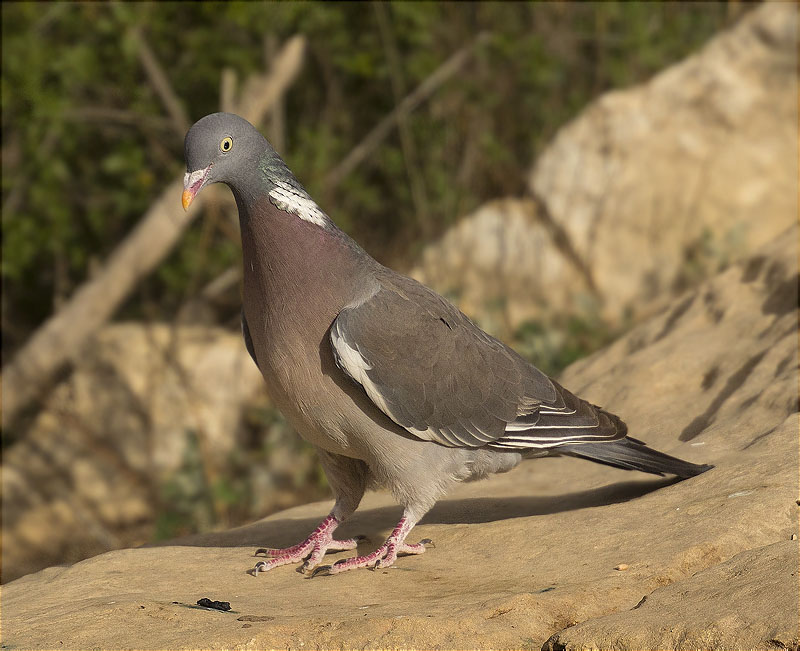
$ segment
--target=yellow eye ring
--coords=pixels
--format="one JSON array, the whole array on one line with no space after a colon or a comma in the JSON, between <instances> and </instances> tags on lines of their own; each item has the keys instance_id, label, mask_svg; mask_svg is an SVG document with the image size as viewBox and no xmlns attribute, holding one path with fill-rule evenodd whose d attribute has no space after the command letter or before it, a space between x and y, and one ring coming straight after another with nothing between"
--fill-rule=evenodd
<instances>
[{"instance_id":1,"label":"yellow eye ring","mask_svg":"<svg viewBox=\"0 0 800 651\"><path fill-rule=\"evenodd\" d=\"M226 137L220 142L219 147L222 152L225 153L229 152L232 148L233 144L233 141L231 137Z\"/></svg>"}]
</instances>

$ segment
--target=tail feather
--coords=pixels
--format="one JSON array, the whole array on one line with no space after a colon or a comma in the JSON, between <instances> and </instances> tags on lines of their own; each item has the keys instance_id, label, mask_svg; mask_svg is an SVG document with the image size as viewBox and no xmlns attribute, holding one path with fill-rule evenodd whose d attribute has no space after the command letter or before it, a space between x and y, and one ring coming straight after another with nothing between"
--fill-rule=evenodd
<instances>
[{"instance_id":1,"label":"tail feather","mask_svg":"<svg viewBox=\"0 0 800 651\"><path fill-rule=\"evenodd\" d=\"M684 479L695 476L712 469L713 465L691 463L647 447L643 442L627 437L615 441L598 443L589 443L561 446L556 450L560 454L564 454L589 460L614 467L630 470L636 470L659 475L672 474Z\"/></svg>"}]
</instances>

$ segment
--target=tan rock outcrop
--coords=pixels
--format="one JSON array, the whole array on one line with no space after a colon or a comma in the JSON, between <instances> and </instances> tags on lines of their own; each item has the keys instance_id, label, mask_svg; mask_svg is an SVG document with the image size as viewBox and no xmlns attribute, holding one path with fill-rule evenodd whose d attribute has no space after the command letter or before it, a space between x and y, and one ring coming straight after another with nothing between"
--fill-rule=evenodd
<instances>
[{"instance_id":1,"label":"tan rock outcrop","mask_svg":"<svg viewBox=\"0 0 800 651\"><path fill-rule=\"evenodd\" d=\"M775 1L759 6L696 53L635 88L606 93L562 129L532 167L528 188L548 206L548 218L529 200L508 199L487 204L455 225L440 241L427 248L412 274L454 297L465 311L489 320L505 318L513 328L523 320L552 312L578 312L588 305L616 324L626 315L647 315L654 303L683 291L727 265L758 250L797 219L798 138L797 4Z\"/></svg>"},{"instance_id":2,"label":"tan rock outcrop","mask_svg":"<svg viewBox=\"0 0 800 651\"><path fill-rule=\"evenodd\" d=\"M538 206L534 200L508 198L488 202L450 228L438 241L425 248L418 263L410 272L413 277L443 293L466 313L479 319L482 325L493 333L507 333L524 321L555 309L566 312L583 312L597 304L589 275L554 244L552 231L542 220Z\"/></svg>"},{"instance_id":3,"label":"tan rock outcrop","mask_svg":"<svg viewBox=\"0 0 800 651\"><path fill-rule=\"evenodd\" d=\"M413 538L431 537L438 545L420 557L401 558L393 568L308 579L285 566L257 578L248 575L255 546L284 546L304 536L328 510L331 502L300 506L239 529L171 541L166 546L108 552L70 567L51 568L7 584L3 590L3 644L18 648L388 648L574 649L583 648L797 648L797 577L798 475L797 228L792 228L757 254L703 284L605 350L571 366L560 379L568 387L623 416L633 435L668 453L717 466L703 475L679 483L566 458L531 460L505 476L462 486L440 502L413 532ZM389 532L400 512L386 494L370 494L342 534L369 534L372 548ZM231 602L232 612L210 611L193 606L202 597Z\"/></svg>"},{"instance_id":4,"label":"tan rock outcrop","mask_svg":"<svg viewBox=\"0 0 800 651\"><path fill-rule=\"evenodd\" d=\"M203 453L214 460L226 457L236 443L244 406L264 390L262 377L248 355L239 335L217 328L130 324L109 325L94 338L72 376L56 388L24 438L4 451L2 475L3 487L3 577L5 581L63 560L72 562L106 550L150 539L159 480L178 470L192 441L205 447Z\"/></svg>"}]
</instances>

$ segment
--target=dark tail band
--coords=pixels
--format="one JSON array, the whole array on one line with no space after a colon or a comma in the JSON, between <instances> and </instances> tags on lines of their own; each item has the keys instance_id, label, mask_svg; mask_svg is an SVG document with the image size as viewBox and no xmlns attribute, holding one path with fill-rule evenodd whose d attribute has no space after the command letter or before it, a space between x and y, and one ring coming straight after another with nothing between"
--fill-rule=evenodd
<instances>
[{"instance_id":1,"label":"dark tail band","mask_svg":"<svg viewBox=\"0 0 800 651\"><path fill-rule=\"evenodd\" d=\"M630 470L636 470L659 475L672 474L684 479L695 476L712 469L713 465L691 463L671 456L650 448L640 441L627 437L612 442L602 443L590 443L560 446L556 451L560 454L564 454L589 460L614 467Z\"/></svg>"}]
</instances>

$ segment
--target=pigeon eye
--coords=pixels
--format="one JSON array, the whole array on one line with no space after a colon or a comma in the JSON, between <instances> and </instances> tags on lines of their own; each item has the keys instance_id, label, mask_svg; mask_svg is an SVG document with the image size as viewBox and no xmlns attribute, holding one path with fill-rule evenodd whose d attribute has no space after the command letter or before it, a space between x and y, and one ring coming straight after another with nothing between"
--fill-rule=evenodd
<instances>
[{"instance_id":1,"label":"pigeon eye","mask_svg":"<svg viewBox=\"0 0 800 651\"><path fill-rule=\"evenodd\" d=\"M232 137L226 137L220 142L219 147L222 152L227 152L231 150L233 145Z\"/></svg>"}]
</instances>

